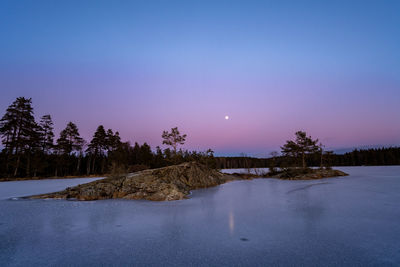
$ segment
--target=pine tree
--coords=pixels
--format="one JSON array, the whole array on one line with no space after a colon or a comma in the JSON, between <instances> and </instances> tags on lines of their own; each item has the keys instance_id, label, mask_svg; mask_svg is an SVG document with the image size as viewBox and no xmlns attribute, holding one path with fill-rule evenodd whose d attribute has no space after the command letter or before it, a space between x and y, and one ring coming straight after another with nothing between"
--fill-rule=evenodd
<instances>
[{"instance_id":1,"label":"pine tree","mask_svg":"<svg viewBox=\"0 0 400 267\"><path fill-rule=\"evenodd\" d=\"M166 145L171 146L173 149L173 153L175 158L177 155L177 147L178 145L182 145L185 143L187 135L185 134L181 135L177 127L171 129L171 132L165 131L163 131L162 135L163 141L162 143Z\"/></svg>"},{"instance_id":2,"label":"pine tree","mask_svg":"<svg viewBox=\"0 0 400 267\"><path fill-rule=\"evenodd\" d=\"M143 164L147 166L150 166L152 162L153 158L153 154L151 150L151 147L145 142L140 148L139 159L140 157L141 164Z\"/></svg>"},{"instance_id":3,"label":"pine tree","mask_svg":"<svg viewBox=\"0 0 400 267\"><path fill-rule=\"evenodd\" d=\"M114 150L114 134L112 130L113 129L108 129L106 133L105 139L107 150L107 154L108 154L112 151Z\"/></svg>"},{"instance_id":4,"label":"pine tree","mask_svg":"<svg viewBox=\"0 0 400 267\"><path fill-rule=\"evenodd\" d=\"M138 143L136 141L132 151L133 155L134 164L141 164L142 162L141 163L140 152L140 147Z\"/></svg>"},{"instance_id":5,"label":"pine tree","mask_svg":"<svg viewBox=\"0 0 400 267\"><path fill-rule=\"evenodd\" d=\"M38 156L37 155L37 154L41 149L41 142L40 127L38 124L34 123L31 130L30 134L26 141L24 153L26 157L26 176L29 177L31 176L32 161L32 157ZM37 162L35 160L35 166L34 166L36 169L36 164Z\"/></svg>"},{"instance_id":6,"label":"pine tree","mask_svg":"<svg viewBox=\"0 0 400 267\"><path fill-rule=\"evenodd\" d=\"M104 128L103 125L100 125L95 132L91 141L89 145L88 146L87 152L88 152L96 156L99 155L104 155L105 151L107 151L108 147L108 143L106 139L106 133Z\"/></svg>"},{"instance_id":7,"label":"pine tree","mask_svg":"<svg viewBox=\"0 0 400 267\"><path fill-rule=\"evenodd\" d=\"M296 158L301 160L303 169L304 168L306 168L306 163L305 158L307 154L311 154L316 152L319 150L319 146L317 145L318 141L318 139L314 140L310 137L312 136L307 136L306 132L300 131L299 131L295 133L296 137L296 141L289 140L285 145L281 147L283 155Z\"/></svg>"},{"instance_id":8,"label":"pine tree","mask_svg":"<svg viewBox=\"0 0 400 267\"><path fill-rule=\"evenodd\" d=\"M33 115L32 101L31 98L18 97L7 109L5 114L0 121L0 133L3 145L5 145L6 155L7 153L6 164L8 170L8 162L11 155L15 156L16 160L14 172L14 176L17 176L20 165L22 155L26 149L31 149L36 141L36 132L38 128Z\"/></svg>"},{"instance_id":9,"label":"pine tree","mask_svg":"<svg viewBox=\"0 0 400 267\"><path fill-rule=\"evenodd\" d=\"M111 153L113 151L117 150L118 148L121 144L121 140L119 134L119 132L115 132L115 135L112 130L113 129L108 129L106 135L105 141L106 141L107 150L107 154Z\"/></svg>"},{"instance_id":10,"label":"pine tree","mask_svg":"<svg viewBox=\"0 0 400 267\"><path fill-rule=\"evenodd\" d=\"M43 153L45 154L49 154L54 146L54 140L53 123L50 115L43 115L41 119L39 124L40 128L41 148Z\"/></svg>"},{"instance_id":11,"label":"pine tree","mask_svg":"<svg viewBox=\"0 0 400 267\"><path fill-rule=\"evenodd\" d=\"M82 148L84 143L83 139L80 136L79 131L77 127L74 123L70 122L69 122L64 130L61 131L60 136L57 140L57 146L59 151L64 154L69 155L75 152L79 152Z\"/></svg>"},{"instance_id":12,"label":"pine tree","mask_svg":"<svg viewBox=\"0 0 400 267\"><path fill-rule=\"evenodd\" d=\"M162 151L160 147L158 145L156 148L156 152L154 158L154 165L156 168L163 167L164 165L164 156Z\"/></svg>"},{"instance_id":13,"label":"pine tree","mask_svg":"<svg viewBox=\"0 0 400 267\"><path fill-rule=\"evenodd\" d=\"M90 156L91 162L91 166L90 168L91 172L94 172L96 168L96 162L100 157L101 161L101 173L105 170L109 158L114 158L112 154L120 148L122 143L118 132L113 133L112 129L108 129L106 133L104 128L101 124L95 132L86 152L88 152ZM121 152L119 150L119 155Z\"/></svg>"},{"instance_id":14,"label":"pine tree","mask_svg":"<svg viewBox=\"0 0 400 267\"><path fill-rule=\"evenodd\" d=\"M118 131L116 132L115 133L113 137L112 144L112 149L113 151L118 149L121 145L122 144L120 136Z\"/></svg>"}]
</instances>

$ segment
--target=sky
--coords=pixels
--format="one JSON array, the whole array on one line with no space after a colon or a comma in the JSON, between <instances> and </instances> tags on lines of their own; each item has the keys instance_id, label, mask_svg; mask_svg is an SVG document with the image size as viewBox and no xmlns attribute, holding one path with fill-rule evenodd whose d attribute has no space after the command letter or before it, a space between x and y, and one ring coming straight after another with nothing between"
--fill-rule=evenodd
<instances>
[{"instance_id":1,"label":"sky","mask_svg":"<svg viewBox=\"0 0 400 267\"><path fill-rule=\"evenodd\" d=\"M381 146L400 145L400 1L253 1L249 0L237 1L173 1L82 1L2 0L0 4L0 115L19 96L32 98L36 119L51 113L54 122L56 135L71 121L77 124L82 136L89 141L98 125L118 131L124 141L148 143L154 148L162 143L161 132L176 126L188 136L184 148L200 150L213 149L217 155L238 155L242 153L263 158L293 137L296 130L302 130L321 141L327 148L336 149L364 146Z\"/></svg>"}]
</instances>

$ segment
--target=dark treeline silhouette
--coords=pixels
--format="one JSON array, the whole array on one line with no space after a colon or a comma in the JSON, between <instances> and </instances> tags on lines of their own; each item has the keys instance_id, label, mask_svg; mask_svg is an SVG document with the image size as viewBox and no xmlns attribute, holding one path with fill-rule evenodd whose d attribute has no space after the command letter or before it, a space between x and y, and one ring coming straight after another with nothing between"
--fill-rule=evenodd
<instances>
[{"instance_id":1,"label":"dark treeline silhouette","mask_svg":"<svg viewBox=\"0 0 400 267\"><path fill-rule=\"evenodd\" d=\"M270 158L253 158L244 156L238 157L216 157L216 167L220 169L231 168L270 168L273 173L275 167L285 168L292 167L299 167L306 168L307 166L320 167L342 166L383 165L400 165L400 147L381 148L375 149L356 150L343 154L335 154L331 151L324 150L324 145L318 142L318 138L314 140L304 132L298 130L295 141L289 140L281 148L281 156L277 151L272 152Z\"/></svg>"},{"instance_id":2,"label":"dark treeline silhouette","mask_svg":"<svg viewBox=\"0 0 400 267\"><path fill-rule=\"evenodd\" d=\"M400 165L400 147L390 147L388 148L383 148L354 150L354 151L343 154L335 154L331 153L325 160L329 161L328 165L335 166L373 166L396 165ZM279 156L274 159L272 157L268 158L237 157L215 157L216 163L216 167L220 169L231 168L266 168L272 165L280 166L287 165L288 159L282 156ZM314 155L310 155L306 160L307 165L316 167L320 166L320 153L315 153ZM275 159L275 164L272 163Z\"/></svg>"},{"instance_id":3,"label":"dark treeline silhouette","mask_svg":"<svg viewBox=\"0 0 400 267\"><path fill-rule=\"evenodd\" d=\"M368 165L372 166L383 165L400 165L400 147L391 147L387 148L369 149L355 150L351 152L340 155L336 154L332 155L332 164L336 166L353 166Z\"/></svg>"},{"instance_id":4,"label":"dark treeline silhouette","mask_svg":"<svg viewBox=\"0 0 400 267\"><path fill-rule=\"evenodd\" d=\"M122 142L118 133L110 129L105 129L102 125L98 126L89 144L81 137L77 125L70 121L60 133L58 139L54 140L53 122L50 115L43 115L38 122L35 120L31 98L18 97L7 109L0 122L0 135L3 146L0 156L0 177L29 177L72 176L114 174L137 171L149 168L156 168L194 160L202 162L212 167L216 167L212 150L201 152L177 149L178 146L184 144L186 135L180 135L178 128L172 128L170 132L166 131L162 132L163 143L171 147L163 150L157 146L154 153L148 143L140 144L136 143L132 145L128 142Z\"/></svg>"},{"instance_id":5,"label":"dark treeline silhouette","mask_svg":"<svg viewBox=\"0 0 400 267\"><path fill-rule=\"evenodd\" d=\"M241 157L215 157L216 165L217 169L227 169L246 168L263 168L268 167L269 159L265 158L258 158L239 156Z\"/></svg>"}]
</instances>

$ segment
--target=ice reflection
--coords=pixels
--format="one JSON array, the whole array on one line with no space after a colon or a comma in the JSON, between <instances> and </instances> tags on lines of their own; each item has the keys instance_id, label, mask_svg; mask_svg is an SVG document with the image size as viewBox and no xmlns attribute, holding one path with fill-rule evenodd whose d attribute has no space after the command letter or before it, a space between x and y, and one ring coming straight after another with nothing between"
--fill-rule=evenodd
<instances>
[{"instance_id":1,"label":"ice reflection","mask_svg":"<svg viewBox=\"0 0 400 267\"><path fill-rule=\"evenodd\" d=\"M229 226L230 234L232 235L234 232L235 223L234 219L234 215L232 211L230 211L229 214Z\"/></svg>"}]
</instances>

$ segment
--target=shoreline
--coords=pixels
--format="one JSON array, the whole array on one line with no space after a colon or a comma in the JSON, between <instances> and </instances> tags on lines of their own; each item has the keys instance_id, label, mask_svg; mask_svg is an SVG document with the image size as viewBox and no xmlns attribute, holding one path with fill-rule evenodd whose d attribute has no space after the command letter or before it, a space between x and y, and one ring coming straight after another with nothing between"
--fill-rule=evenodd
<instances>
[{"instance_id":1,"label":"shoreline","mask_svg":"<svg viewBox=\"0 0 400 267\"><path fill-rule=\"evenodd\" d=\"M70 179L89 178L104 178L108 176L109 175L88 175L84 176L67 176L49 177L20 177L12 178L14 177L8 178L0 178L0 184L1 182L20 181L41 180L51 180Z\"/></svg>"}]
</instances>

